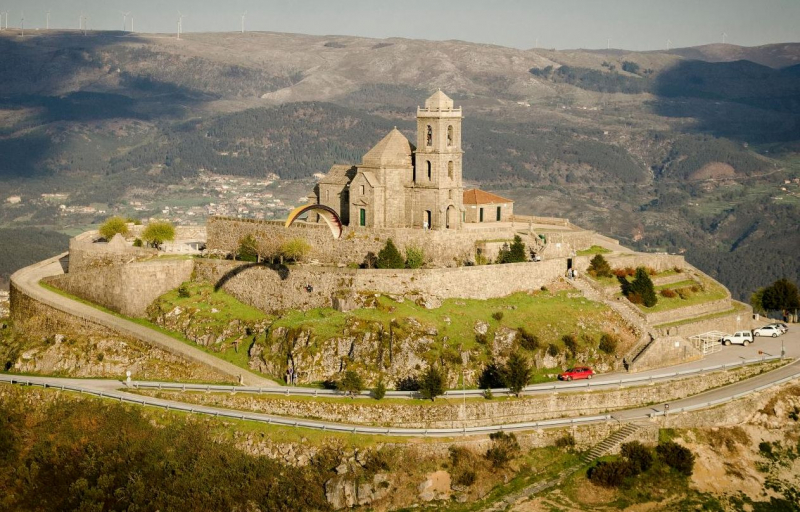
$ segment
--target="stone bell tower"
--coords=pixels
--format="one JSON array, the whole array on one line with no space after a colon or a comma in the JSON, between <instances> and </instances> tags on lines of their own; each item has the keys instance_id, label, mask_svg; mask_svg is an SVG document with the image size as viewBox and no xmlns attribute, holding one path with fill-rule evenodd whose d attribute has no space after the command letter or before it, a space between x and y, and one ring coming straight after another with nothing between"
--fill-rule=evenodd
<instances>
[{"instance_id":1,"label":"stone bell tower","mask_svg":"<svg viewBox=\"0 0 800 512\"><path fill-rule=\"evenodd\" d=\"M410 208L411 224L415 227L422 227L426 225L431 229L460 229L463 221L463 198L461 132L462 111L460 107L454 108L452 99L439 90L426 100L424 108L417 108L417 139L412 187L413 191Z\"/></svg>"}]
</instances>

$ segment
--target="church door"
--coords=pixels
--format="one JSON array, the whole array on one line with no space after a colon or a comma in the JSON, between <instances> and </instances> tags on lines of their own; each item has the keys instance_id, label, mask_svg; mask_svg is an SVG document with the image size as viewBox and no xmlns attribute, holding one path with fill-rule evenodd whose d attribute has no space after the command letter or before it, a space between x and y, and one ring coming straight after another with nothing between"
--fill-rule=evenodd
<instances>
[{"instance_id":1,"label":"church door","mask_svg":"<svg viewBox=\"0 0 800 512\"><path fill-rule=\"evenodd\" d=\"M362 226L366 226L366 210L363 208L360 209L359 218L359 225Z\"/></svg>"},{"instance_id":2,"label":"church door","mask_svg":"<svg viewBox=\"0 0 800 512\"><path fill-rule=\"evenodd\" d=\"M448 206L446 213L446 228L451 229L455 228L456 217L455 216L455 208L452 206Z\"/></svg>"},{"instance_id":3,"label":"church door","mask_svg":"<svg viewBox=\"0 0 800 512\"><path fill-rule=\"evenodd\" d=\"M426 229L431 229L432 227L432 215L430 210L425 210L424 213L424 226L422 226Z\"/></svg>"}]
</instances>

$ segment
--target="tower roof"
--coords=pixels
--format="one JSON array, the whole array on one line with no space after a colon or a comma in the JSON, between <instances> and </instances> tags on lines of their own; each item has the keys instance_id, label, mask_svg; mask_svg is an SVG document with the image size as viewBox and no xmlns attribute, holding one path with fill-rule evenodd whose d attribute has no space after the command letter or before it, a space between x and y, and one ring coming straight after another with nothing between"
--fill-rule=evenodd
<instances>
[{"instance_id":1,"label":"tower roof","mask_svg":"<svg viewBox=\"0 0 800 512\"><path fill-rule=\"evenodd\" d=\"M454 104L452 99L450 98L444 93L439 89L425 101L425 108L436 110L447 110L452 109Z\"/></svg>"},{"instance_id":2,"label":"tower roof","mask_svg":"<svg viewBox=\"0 0 800 512\"><path fill-rule=\"evenodd\" d=\"M401 166L412 166L412 154L415 148L403 134L395 128L363 156L362 161L362 165L370 167Z\"/></svg>"}]
</instances>

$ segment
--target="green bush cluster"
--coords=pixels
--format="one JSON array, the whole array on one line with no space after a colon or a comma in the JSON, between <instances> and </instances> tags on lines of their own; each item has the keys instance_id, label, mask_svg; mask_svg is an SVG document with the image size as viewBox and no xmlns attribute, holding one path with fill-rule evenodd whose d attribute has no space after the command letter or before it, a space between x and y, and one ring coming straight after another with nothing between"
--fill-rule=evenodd
<instances>
[{"instance_id":1,"label":"green bush cluster","mask_svg":"<svg viewBox=\"0 0 800 512\"><path fill-rule=\"evenodd\" d=\"M518 336L521 347L527 350L532 351L538 350L540 346L540 341L537 335L528 331L523 327L518 328Z\"/></svg>"},{"instance_id":2,"label":"green bush cluster","mask_svg":"<svg viewBox=\"0 0 800 512\"><path fill-rule=\"evenodd\" d=\"M109 217L99 228L99 232L102 237L110 241L116 234L120 234L124 236L128 234L127 220L117 216Z\"/></svg>"},{"instance_id":3,"label":"green bush cluster","mask_svg":"<svg viewBox=\"0 0 800 512\"><path fill-rule=\"evenodd\" d=\"M612 277L612 270L609 264L602 254L598 254L593 257L587 270L590 275L594 277Z\"/></svg>"},{"instance_id":4,"label":"green bush cluster","mask_svg":"<svg viewBox=\"0 0 800 512\"><path fill-rule=\"evenodd\" d=\"M497 263L515 263L527 261L526 246L519 235L515 235L513 240L510 246L504 245L499 252L497 259Z\"/></svg>"},{"instance_id":5,"label":"green bush cluster","mask_svg":"<svg viewBox=\"0 0 800 512\"><path fill-rule=\"evenodd\" d=\"M587 471L587 476L593 483L606 487L619 487L626 478L635 476L649 470L653 465L654 460L651 450L637 441L632 441L621 446L620 459L608 461L601 461Z\"/></svg>"},{"instance_id":6,"label":"green bush cluster","mask_svg":"<svg viewBox=\"0 0 800 512\"><path fill-rule=\"evenodd\" d=\"M400 269L405 268L405 260L400 252L395 245L391 238L387 240L387 241L384 247L379 251L376 266L380 269Z\"/></svg>"},{"instance_id":7,"label":"green bush cluster","mask_svg":"<svg viewBox=\"0 0 800 512\"><path fill-rule=\"evenodd\" d=\"M520 453L520 447L517 439L514 433L506 433L501 431L490 434L490 438L492 442L492 446L486 451L486 458L491 462L494 467L499 468L505 467L510 461Z\"/></svg>"},{"instance_id":8,"label":"green bush cluster","mask_svg":"<svg viewBox=\"0 0 800 512\"><path fill-rule=\"evenodd\" d=\"M603 333L601 336L598 348L602 351L608 354L612 354L615 352L619 342L619 338L614 335L609 333Z\"/></svg>"},{"instance_id":9,"label":"green bush cluster","mask_svg":"<svg viewBox=\"0 0 800 512\"><path fill-rule=\"evenodd\" d=\"M668 441L658 445L656 451L659 458L666 464L680 473L690 477L692 473L695 461L695 457L691 450L672 441Z\"/></svg>"},{"instance_id":10,"label":"green bush cluster","mask_svg":"<svg viewBox=\"0 0 800 512\"><path fill-rule=\"evenodd\" d=\"M647 271L644 267L637 267L633 282L629 282L626 278L617 276L621 287L622 294L635 304L642 304L646 307L652 307L656 305L657 299L653 283Z\"/></svg>"}]
</instances>

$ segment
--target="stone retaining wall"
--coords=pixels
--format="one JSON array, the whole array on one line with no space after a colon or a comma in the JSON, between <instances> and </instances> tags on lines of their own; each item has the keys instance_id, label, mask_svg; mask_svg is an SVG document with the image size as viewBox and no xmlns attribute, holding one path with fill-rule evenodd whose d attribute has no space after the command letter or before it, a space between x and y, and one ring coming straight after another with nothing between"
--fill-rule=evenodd
<instances>
[{"instance_id":1,"label":"stone retaining wall","mask_svg":"<svg viewBox=\"0 0 800 512\"><path fill-rule=\"evenodd\" d=\"M308 398L287 399L281 396L166 392L147 392L166 398L178 398L195 403L265 413L367 425L419 428L455 428L465 426L483 426L501 423L532 422L562 417L601 415L613 411L651 403L670 402L700 393L713 388L729 384L760 373L765 366L753 365L748 367L683 378L678 380L636 387L585 392L563 392L528 396L521 399L468 400L465 408L462 401L456 398L446 399L441 397L431 404L388 402L377 402L371 399L360 399L349 401L321 401ZM774 368L778 363L768 363L765 367Z\"/></svg>"},{"instance_id":2,"label":"stone retaining wall","mask_svg":"<svg viewBox=\"0 0 800 512\"><path fill-rule=\"evenodd\" d=\"M653 313L646 313L642 312L642 316L648 324L653 325L680 321L691 318L728 310L732 307L731 298L727 297L722 299L679 308L672 309Z\"/></svg>"},{"instance_id":3,"label":"stone retaining wall","mask_svg":"<svg viewBox=\"0 0 800 512\"><path fill-rule=\"evenodd\" d=\"M699 351L687 340L678 336L669 336L655 339L639 357L629 365L628 371L633 373L666 366L699 360L703 358L703 354Z\"/></svg>"},{"instance_id":4,"label":"stone retaining wall","mask_svg":"<svg viewBox=\"0 0 800 512\"><path fill-rule=\"evenodd\" d=\"M727 315L684 324L677 326L658 328L657 330L664 335L676 335L687 337L712 331L719 331L728 333L732 333L738 330L746 329L750 330L765 323L753 321L752 307L743 303L731 300L731 306L738 305L738 309Z\"/></svg>"},{"instance_id":5,"label":"stone retaining wall","mask_svg":"<svg viewBox=\"0 0 800 512\"><path fill-rule=\"evenodd\" d=\"M506 296L514 292L536 290L564 275L564 261L556 260L498 265L408 270L355 269L306 265L296 265L280 268L221 260L196 260L195 279L219 284L239 300L265 311L277 311L287 309L306 309L331 306L333 298L351 293L379 293L393 295L413 294L441 299L452 298L485 299ZM306 285L312 285L313 291L307 291Z\"/></svg>"},{"instance_id":6,"label":"stone retaining wall","mask_svg":"<svg viewBox=\"0 0 800 512\"><path fill-rule=\"evenodd\" d=\"M183 282L190 280L195 263L190 259L157 259L149 261L99 267L88 270L73 272L49 278L44 281L68 293L90 301L127 316L138 317L144 316L146 309L157 297L177 287Z\"/></svg>"}]
</instances>

